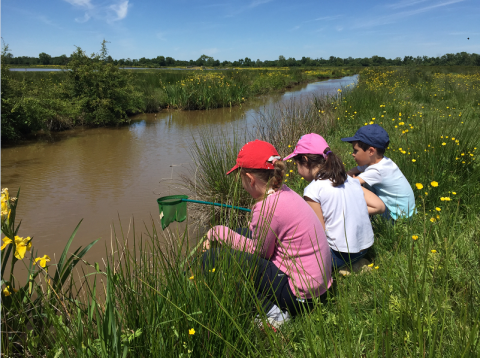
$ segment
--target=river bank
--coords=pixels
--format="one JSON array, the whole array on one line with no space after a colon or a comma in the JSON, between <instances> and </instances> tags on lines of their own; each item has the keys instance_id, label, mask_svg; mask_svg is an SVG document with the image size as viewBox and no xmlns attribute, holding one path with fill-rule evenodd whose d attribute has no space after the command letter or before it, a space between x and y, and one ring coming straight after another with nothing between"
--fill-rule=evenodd
<instances>
[{"instance_id":1,"label":"river bank","mask_svg":"<svg viewBox=\"0 0 480 358\"><path fill-rule=\"evenodd\" d=\"M275 331L269 328L259 329L258 322L266 323L256 292L240 271L225 268L221 262L211 272L203 273L198 260L183 266L184 253L191 249L188 231L177 230L173 223L170 230L162 232L148 224L135 235L135 244L123 245L126 235L117 230L117 237L108 248L104 265L91 263L96 271L97 287L89 281L65 287L61 294L48 287L48 277L40 276L43 291L37 286L43 300L31 304L14 301L18 292L11 292L8 297L18 306L2 306L2 344L6 354L18 351L35 356L64 355L93 355L108 357L113 355L202 357L207 356L332 357L477 356L480 352L480 287L477 283L480 261L478 226L480 205L478 151L480 144L479 128L480 108L479 104L480 74L431 73L410 69L382 71L375 69L364 72L358 86L351 90L342 91L334 102L311 97L308 103L291 100L280 104L256 118L250 135L272 142L284 157L300 136L311 131L324 135L335 153L341 155L347 167L352 167L351 146L340 141L341 137L350 136L361 126L376 122L388 130L391 142L386 154L399 166L414 189L418 213L410 220L399 220L394 225L374 220L375 243L369 254L373 267L370 271L345 277L337 276L329 298L325 303L317 302L313 312L286 323ZM224 175L226 166L232 167L232 156L245 141L245 130L233 131L231 124L218 128L214 125L198 137L193 152L198 186L207 188L198 199L206 199L220 189L223 196L234 195L228 189L233 182L220 186L216 179L235 180ZM286 184L301 194L304 182L292 166ZM233 213L219 216L219 223L234 226L238 217ZM142 172L129 167L119 169L121 173L132 170L140 176ZM105 300L97 300L97 290L105 291ZM171 152L158 152L158 158L169 157ZM77 300L70 299L71 292L80 292ZM48 262L46 267L52 272L55 268ZM121 158L107 153L109 158Z\"/></svg>"},{"instance_id":2,"label":"river bank","mask_svg":"<svg viewBox=\"0 0 480 358\"><path fill-rule=\"evenodd\" d=\"M286 90L294 85L332 78L339 78L359 72L357 68L323 68L319 70L266 69L206 71L192 70L122 70L117 66L88 58L79 50L72 60L67 71L50 72L44 71L11 71L4 65L2 69L2 142L12 142L23 138L30 133L59 131L80 126L115 126L128 123L128 115L144 112L153 113L165 109L197 110L239 106L257 95Z\"/></svg>"}]
</instances>

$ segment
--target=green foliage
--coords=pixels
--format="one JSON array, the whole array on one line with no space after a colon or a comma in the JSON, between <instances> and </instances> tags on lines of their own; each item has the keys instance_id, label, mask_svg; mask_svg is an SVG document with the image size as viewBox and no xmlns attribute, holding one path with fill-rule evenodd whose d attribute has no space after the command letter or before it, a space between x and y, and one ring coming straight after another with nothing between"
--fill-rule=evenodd
<instances>
[{"instance_id":1,"label":"green foliage","mask_svg":"<svg viewBox=\"0 0 480 358\"><path fill-rule=\"evenodd\" d=\"M89 57L79 48L72 54L68 67L63 73L35 74L14 73L8 70L8 66L2 66L2 139L13 140L20 139L26 134L40 130L48 131L53 130L61 130L84 124L93 126L116 125L129 122L127 114L138 112L143 106L143 101L140 94L132 85L131 74L106 61L107 52L105 40L100 54L94 54ZM2 53L2 61L6 56Z\"/></svg>"},{"instance_id":2,"label":"green foliage","mask_svg":"<svg viewBox=\"0 0 480 358\"><path fill-rule=\"evenodd\" d=\"M81 121L86 124L99 126L125 123L129 121L127 113L136 112L140 110L142 103L139 94L133 87L130 80L130 75L127 71L122 71L116 66L110 63L105 62L106 51L105 42L102 45L102 51L101 55L95 54L89 57L79 47L72 55L68 67L66 83L66 90L70 97L77 100L81 109Z\"/></svg>"}]
</instances>

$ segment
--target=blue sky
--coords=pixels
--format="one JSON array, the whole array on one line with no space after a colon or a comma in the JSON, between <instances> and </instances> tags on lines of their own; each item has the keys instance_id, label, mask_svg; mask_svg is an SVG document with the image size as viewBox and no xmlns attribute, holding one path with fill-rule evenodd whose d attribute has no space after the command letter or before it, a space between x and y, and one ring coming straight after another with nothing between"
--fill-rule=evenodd
<instances>
[{"instance_id":1,"label":"blue sky","mask_svg":"<svg viewBox=\"0 0 480 358\"><path fill-rule=\"evenodd\" d=\"M462 51L480 53L480 0L442 0L344 1L224 0L165 1L143 0L3 0L1 4L1 35L14 56L37 56L41 51L57 57L62 54L70 55L77 45L88 53L98 52L103 39L109 41L109 53L114 59L168 56L183 60L196 59L203 54L219 59L231 61L247 57L253 60L277 59L279 55L299 59L303 56L314 58L334 56L341 57L369 57L376 55L389 58L424 55L435 56Z\"/></svg>"}]
</instances>

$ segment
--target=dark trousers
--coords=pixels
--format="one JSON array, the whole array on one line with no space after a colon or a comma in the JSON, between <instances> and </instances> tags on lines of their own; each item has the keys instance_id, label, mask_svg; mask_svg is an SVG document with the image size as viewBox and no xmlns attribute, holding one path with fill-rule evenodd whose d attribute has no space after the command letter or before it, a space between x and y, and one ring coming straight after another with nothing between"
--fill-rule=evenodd
<instances>
[{"instance_id":1,"label":"dark trousers","mask_svg":"<svg viewBox=\"0 0 480 358\"><path fill-rule=\"evenodd\" d=\"M256 255L230 249L222 248L208 250L203 256L203 268L205 272L213 268L218 260L227 260L221 267L227 269L233 265L239 265L248 277L252 277L254 281L254 286L257 291L257 296L261 300L264 311L267 312L275 303L283 312L287 311L292 315L296 315L306 311L311 311L314 307L314 303L313 299L305 299L297 298L291 289L288 280L288 276L270 261ZM326 298L326 294L321 296L322 300Z\"/></svg>"}]
</instances>

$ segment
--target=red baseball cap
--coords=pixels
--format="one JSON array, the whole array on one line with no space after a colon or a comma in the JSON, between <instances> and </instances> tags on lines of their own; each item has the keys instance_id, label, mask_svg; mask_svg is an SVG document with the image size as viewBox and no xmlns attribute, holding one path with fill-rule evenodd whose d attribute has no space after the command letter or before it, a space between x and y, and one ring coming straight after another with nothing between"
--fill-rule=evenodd
<instances>
[{"instance_id":1,"label":"red baseball cap","mask_svg":"<svg viewBox=\"0 0 480 358\"><path fill-rule=\"evenodd\" d=\"M281 159L277 151L273 145L267 142L259 140L255 140L245 144L241 149L237 157L236 161L236 165L227 172L227 175L233 171L239 168L260 169L274 169L273 161Z\"/></svg>"}]
</instances>

